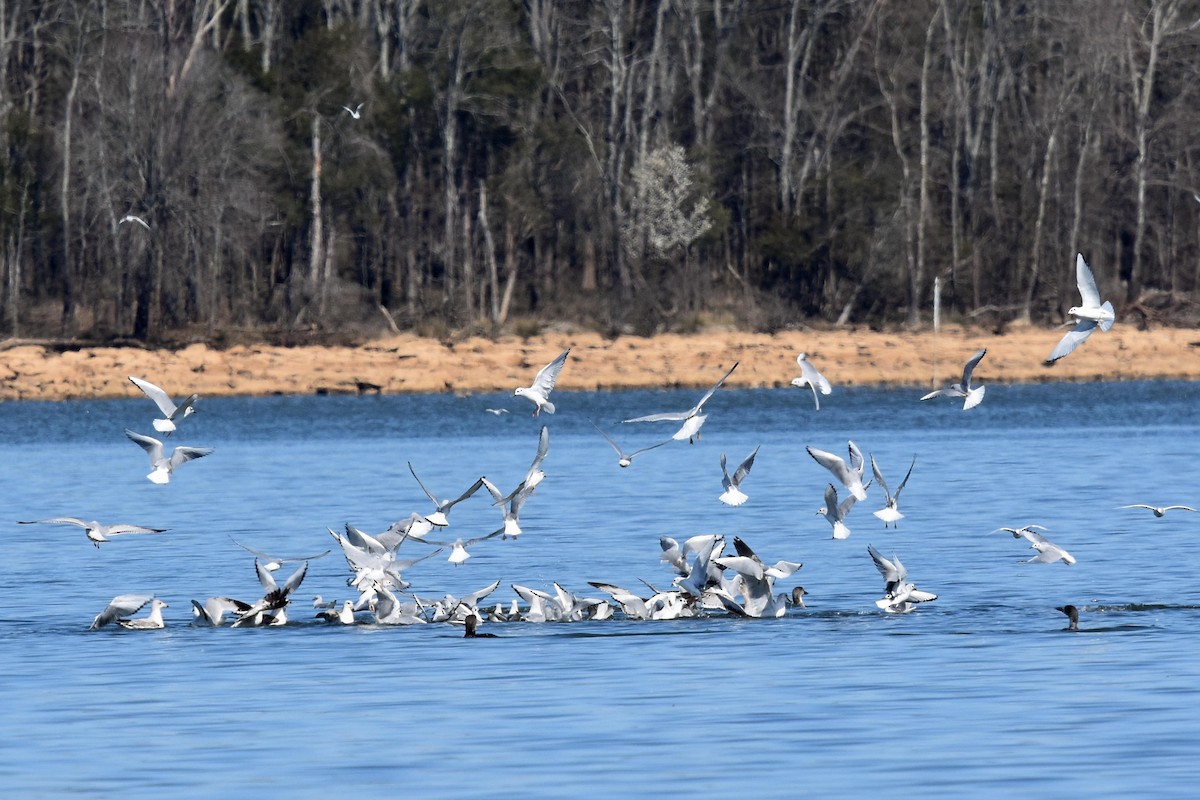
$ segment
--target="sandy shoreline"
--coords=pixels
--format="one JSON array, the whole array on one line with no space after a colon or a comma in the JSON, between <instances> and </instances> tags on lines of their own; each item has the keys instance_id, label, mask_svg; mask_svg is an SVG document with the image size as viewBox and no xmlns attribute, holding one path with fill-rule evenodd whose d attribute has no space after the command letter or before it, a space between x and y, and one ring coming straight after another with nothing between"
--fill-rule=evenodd
<instances>
[{"instance_id":1,"label":"sandy shoreline","mask_svg":"<svg viewBox=\"0 0 1200 800\"><path fill-rule=\"evenodd\" d=\"M180 396L194 391L204 396L334 393L377 391L388 393L452 392L461 394L504 391L529 384L538 369L568 347L573 351L557 385L560 390L607 390L625 388L709 387L734 360L741 363L726 385L746 387L785 387L798 372L794 356L803 350L834 385L934 386L957 381L965 360L980 347L989 351L974 375L977 383L1167 379L1200 380L1200 329L1166 328L1142 331L1120 324L1107 333L1098 332L1071 355L1049 368L1042 362L1065 330L1017 326L1000 336L981 329L945 328L941 331L883 333L868 330L792 331L770 334L729 331L608 339L590 332L549 333L533 337L469 338L451 342L401 334L352 347L240 345L220 350L197 343L176 351L146 350L133 347L96 347L60 352L45 345L7 342L0 351L0 400L51 400L136 396L128 375L141 376Z\"/></svg>"}]
</instances>

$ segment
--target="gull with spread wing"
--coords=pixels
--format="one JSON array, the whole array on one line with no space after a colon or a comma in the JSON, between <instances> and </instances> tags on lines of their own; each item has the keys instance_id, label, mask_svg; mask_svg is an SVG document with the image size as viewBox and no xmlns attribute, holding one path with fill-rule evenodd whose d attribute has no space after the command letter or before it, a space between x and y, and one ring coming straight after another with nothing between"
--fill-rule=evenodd
<instances>
[{"instance_id":1,"label":"gull with spread wing","mask_svg":"<svg viewBox=\"0 0 1200 800\"><path fill-rule=\"evenodd\" d=\"M929 602L937 599L937 595L917 589L914 584L907 580L908 572L898 557L894 553L891 560L886 559L868 544L868 552L885 581L885 596L876 602L877 607L890 613L903 613L911 610L916 603Z\"/></svg>"},{"instance_id":2,"label":"gull with spread wing","mask_svg":"<svg viewBox=\"0 0 1200 800\"><path fill-rule=\"evenodd\" d=\"M408 466L413 476L422 490L435 505L435 511L424 516L426 520L436 526L441 527L449 526L447 514L453 506L472 496L483 484L482 478L478 479L462 494L458 497L453 499L440 499L430 492L416 474L411 462L408 462Z\"/></svg>"},{"instance_id":3,"label":"gull with spread wing","mask_svg":"<svg viewBox=\"0 0 1200 800\"><path fill-rule=\"evenodd\" d=\"M1111 328L1115 321L1115 311L1110 301L1101 302L1099 293L1093 273L1080 252L1077 256L1076 273L1077 287L1081 297L1081 305L1072 307L1068 310L1068 314L1076 319L1075 327L1066 333L1046 360L1046 364L1051 364L1071 353L1094 332L1097 327L1106 332Z\"/></svg>"},{"instance_id":4,"label":"gull with spread wing","mask_svg":"<svg viewBox=\"0 0 1200 800\"><path fill-rule=\"evenodd\" d=\"M872 454L870 459L875 480L883 490L885 495L885 507L874 512L873 515L885 522L885 528L890 524L896 528L898 520L904 516L898 509L898 499L901 492L905 487L915 465L915 455L906 474L894 493L890 492L874 458Z\"/></svg>"},{"instance_id":5,"label":"gull with spread wing","mask_svg":"<svg viewBox=\"0 0 1200 800\"><path fill-rule=\"evenodd\" d=\"M852 440L848 442L849 464L841 458L831 453L808 446L806 450L817 463L829 470L838 481L849 490L856 500L866 500L866 489L862 482L862 478L865 468L865 461L861 452Z\"/></svg>"},{"instance_id":6,"label":"gull with spread wing","mask_svg":"<svg viewBox=\"0 0 1200 800\"><path fill-rule=\"evenodd\" d=\"M816 411L820 410L818 392L828 396L831 392L831 384L812 364L807 358L807 354L802 352L796 358L802 374L791 381L791 385L801 388L808 386L812 391Z\"/></svg>"},{"instance_id":7,"label":"gull with spread wing","mask_svg":"<svg viewBox=\"0 0 1200 800\"><path fill-rule=\"evenodd\" d=\"M192 415L196 411L194 404L198 399L198 394L192 393L177 406L165 390L145 380L132 376L127 378L155 403L165 418L161 419L155 419L152 424L156 431L168 436L176 430L177 423Z\"/></svg>"},{"instance_id":8,"label":"gull with spread wing","mask_svg":"<svg viewBox=\"0 0 1200 800\"><path fill-rule=\"evenodd\" d=\"M597 425L593 421L593 426L597 431L611 446L618 456L618 465L622 468L626 468L630 466L633 458L640 454L670 443L673 439L665 440L661 442L627 453L604 431Z\"/></svg>"},{"instance_id":9,"label":"gull with spread wing","mask_svg":"<svg viewBox=\"0 0 1200 800\"><path fill-rule=\"evenodd\" d=\"M720 454L720 461L723 475L722 484L725 491L717 498L723 503L730 506L740 506L749 498L740 488L741 482L748 476L760 447L756 447L754 451L744 459L731 476L728 471L725 452Z\"/></svg>"},{"instance_id":10,"label":"gull with spread wing","mask_svg":"<svg viewBox=\"0 0 1200 800\"><path fill-rule=\"evenodd\" d=\"M686 439L691 443L700 438L699 431L708 416L700 413L704 405L737 367L739 362L735 362L716 384L708 390L696 405L686 411L680 412L667 412L623 420L624 423L667 421L675 421L683 423L679 430L671 437L675 440L681 441Z\"/></svg>"},{"instance_id":11,"label":"gull with spread wing","mask_svg":"<svg viewBox=\"0 0 1200 800\"><path fill-rule=\"evenodd\" d=\"M173 471L186 462L206 456L213 452L213 448L203 448L179 446L175 447L170 458L165 456L163 442L125 428L125 435L130 439L142 447L149 456L153 469L146 477L151 481L157 484L167 484Z\"/></svg>"},{"instance_id":12,"label":"gull with spread wing","mask_svg":"<svg viewBox=\"0 0 1200 800\"><path fill-rule=\"evenodd\" d=\"M164 532L168 529L161 529L149 528L137 525L118 523L109 525L94 521L86 521L72 517L58 517L46 519L29 521L19 521L18 524L69 524L84 528L86 537L98 548L102 542L107 542L111 536L127 534L151 534Z\"/></svg>"},{"instance_id":13,"label":"gull with spread wing","mask_svg":"<svg viewBox=\"0 0 1200 800\"><path fill-rule=\"evenodd\" d=\"M555 406L548 399L551 392L570 352L570 347L539 371L530 387L521 387L514 390L514 396L522 396L534 403L535 409L532 416L537 417L543 410L549 414L555 413Z\"/></svg>"},{"instance_id":14,"label":"gull with spread wing","mask_svg":"<svg viewBox=\"0 0 1200 800\"><path fill-rule=\"evenodd\" d=\"M964 367L961 382L929 393L921 397L922 401L942 396L951 397L964 397L963 410L968 410L980 404L983 400L986 388L985 386L972 387L971 382L973 371L987 352L985 348L978 351L969 359Z\"/></svg>"}]
</instances>

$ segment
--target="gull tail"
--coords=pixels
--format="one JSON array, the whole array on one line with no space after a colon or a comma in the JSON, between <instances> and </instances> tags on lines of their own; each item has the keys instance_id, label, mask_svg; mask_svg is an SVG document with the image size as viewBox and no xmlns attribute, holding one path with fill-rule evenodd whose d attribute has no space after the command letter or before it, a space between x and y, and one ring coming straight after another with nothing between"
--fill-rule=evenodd
<instances>
[{"instance_id":1,"label":"gull tail","mask_svg":"<svg viewBox=\"0 0 1200 800\"><path fill-rule=\"evenodd\" d=\"M839 521L834 523L833 528L833 538L841 540L847 539L850 535L851 531L843 522Z\"/></svg>"},{"instance_id":2,"label":"gull tail","mask_svg":"<svg viewBox=\"0 0 1200 800\"><path fill-rule=\"evenodd\" d=\"M739 506L746 502L748 496L739 489L735 487L731 487L717 498L723 503L730 506Z\"/></svg>"},{"instance_id":3,"label":"gull tail","mask_svg":"<svg viewBox=\"0 0 1200 800\"><path fill-rule=\"evenodd\" d=\"M169 434L176 430L176 425L172 420L166 419L155 419L152 424L155 430L161 433Z\"/></svg>"},{"instance_id":4,"label":"gull tail","mask_svg":"<svg viewBox=\"0 0 1200 800\"><path fill-rule=\"evenodd\" d=\"M968 410L977 406L983 401L986 388L986 386L981 386L971 390L965 399L963 409Z\"/></svg>"},{"instance_id":5,"label":"gull tail","mask_svg":"<svg viewBox=\"0 0 1200 800\"><path fill-rule=\"evenodd\" d=\"M1106 301L1101 307L1108 315L1098 323L1101 330L1107 332L1113 325L1115 321L1115 311L1110 301Z\"/></svg>"},{"instance_id":6,"label":"gull tail","mask_svg":"<svg viewBox=\"0 0 1200 800\"><path fill-rule=\"evenodd\" d=\"M551 402L547 401L542 405L541 410L549 414L554 414L556 409L555 410L555 405Z\"/></svg>"}]
</instances>

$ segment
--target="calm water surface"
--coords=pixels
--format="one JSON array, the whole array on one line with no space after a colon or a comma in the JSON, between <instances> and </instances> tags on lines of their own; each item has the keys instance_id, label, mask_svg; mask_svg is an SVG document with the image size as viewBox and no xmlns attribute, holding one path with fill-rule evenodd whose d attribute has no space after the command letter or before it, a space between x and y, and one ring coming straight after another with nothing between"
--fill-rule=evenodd
<instances>
[{"instance_id":1,"label":"calm water surface","mask_svg":"<svg viewBox=\"0 0 1200 800\"><path fill-rule=\"evenodd\" d=\"M990 387L984 405L965 414L955 402L919 403L920 390L837 389L814 414L809 394L795 390L722 390L710 402L702 441L654 449L624 471L590 422L601 422L628 451L668 437L671 425L618 425L619 419L692 406L700 392L556 393L546 480L524 507L520 539L479 543L461 568L437 557L405 573L422 596L464 593L503 579L491 602L510 602L512 583L596 595L586 581L667 586L671 571L659 561L659 536L740 535L767 561L801 560L806 566L778 589L804 584L810 603L784 618L486 625L498 639L466 641L457 626L328 626L308 620L310 597L348 598L347 568L339 553L312 562L285 629L192 628L189 600L224 594L254 601L261 593L250 557L229 538L284 556L335 547L327 531L349 522L371 533L428 506L405 462L439 495L455 496L483 473L507 491L522 478L536 448L538 426L527 403L502 396L206 399L174 438L217 448L211 457L184 466L165 488L145 481L149 463L121 428L150 432L151 404L141 401L0 404L0 529L6 540L0 575L0 672L4 677L0 788L6 797L395 796L427 797L712 796L830 797L899 792L924 796L1188 796L1200 776L1197 548L1200 514L1118 510L1130 502L1200 504L1200 384L1155 383ZM886 531L870 513L883 503L878 488L850 514L851 538L835 542L817 510L829 475L804 452L805 444L844 454L847 438L874 455L893 487L916 455L898 531ZM881 582L866 544L900 556L917 585L941 596L904 616L878 612ZM163 631L86 630L113 595L152 592L170 602ZM75 528L14 524L61 514L171 528L162 536L122 537L96 550ZM1079 560L1075 566L1022 564L1034 551L994 528L1037 522ZM720 453L735 463L762 444L741 508L720 505ZM497 528L500 516L482 494L454 508L448 535L469 538ZM1080 634L1064 634L1063 603L1084 607ZM504 404L515 413L495 418L482 410Z\"/></svg>"}]
</instances>

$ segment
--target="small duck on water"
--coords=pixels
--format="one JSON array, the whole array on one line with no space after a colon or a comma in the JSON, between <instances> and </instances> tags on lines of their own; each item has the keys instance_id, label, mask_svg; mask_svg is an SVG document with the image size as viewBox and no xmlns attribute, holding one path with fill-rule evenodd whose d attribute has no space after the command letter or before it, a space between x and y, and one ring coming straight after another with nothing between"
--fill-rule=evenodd
<instances>
[{"instance_id":1,"label":"small duck on water","mask_svg":"<svg viewBox=\"0 0 1200 800\"><path fill-rule=\"evenodd\" d=\"M477 632L477 627L479 620L477 613L470 613L465 617L464 624L465 625L464 638L497 638L495 634L487 633L481 633Z\"/></svg>"},{"instance_id":2,"label":"small duck on water","mask_svg":"<svg viewBox=\"0 0 1200 800\"><path fill-rule=\"evenodd\" d=\"M1073 605L1064 605L1066 606L1056 607L1057 610L1063 613L1069 618L1069 626L1062 630L1066 631L1079 632L1078 624L1079 616L1079 611L1077 607Z\"/></svg>"}]
</instances>

